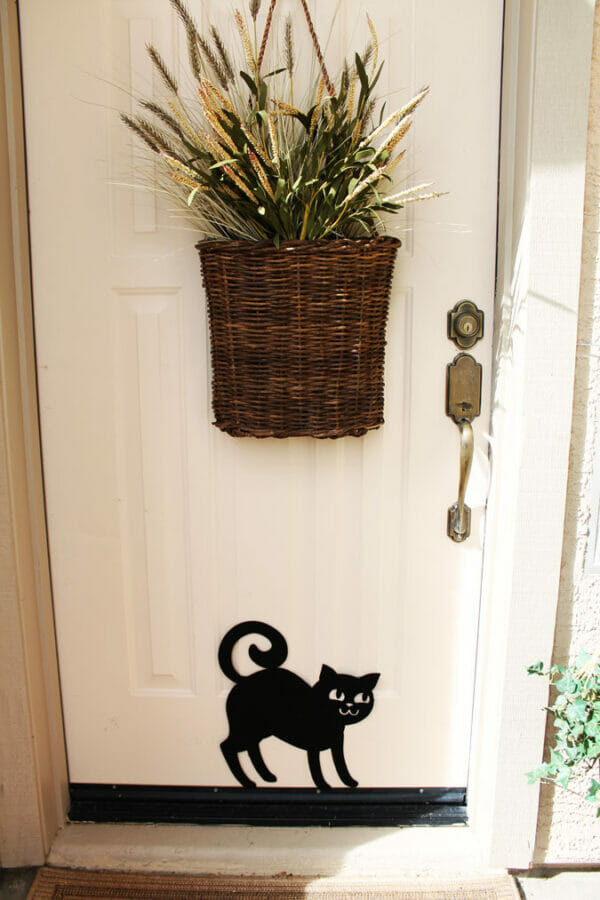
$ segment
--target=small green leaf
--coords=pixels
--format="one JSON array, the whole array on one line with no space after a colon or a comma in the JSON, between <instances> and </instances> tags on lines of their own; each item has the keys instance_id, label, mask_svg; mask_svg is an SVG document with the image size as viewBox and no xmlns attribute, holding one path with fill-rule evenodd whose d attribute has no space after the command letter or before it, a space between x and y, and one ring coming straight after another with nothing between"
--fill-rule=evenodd
<instances>
[{"instance_id":1,"label":"small green leaf","mask_svg":"<svg viewBox=\"0 0 600 900\"><path fill-rule=\"evenodd\" d=\"M544 665L542 661L539 661L536 663L528 666L527 669L528 674L535 674L542 675L544 672Z\"/></svg>"},{"instance_id":2,"label":"small green leaf","mask_svg":"<svg viewBox=\"0 0 600 900\"><path fill-rule=\"evenodd\" d=\"M588 717L587 702L582 699L578 699L569 705L566 712L568 720L574 723L582 723L586 721ZM582 729L578 734L582 733Z\"/></svg>"},{"instance_id":3,"label":"small green leaf","mask_svg":"<svg viewBox=\"0 0 600 900\"><path fill-rule=\"evenodd\" d=\"M596 779L592 779L586 799L590 802L600 802L600 783Z\"/></svg>"},{"instance_id":4,"label":"small green leaf","mask_svg":"<svg viewBox=\"0 0 600 900\"><path fill-rule=\"evenodd\" d=\"M529 784L534 784L537 780L546 776L546 766L542 765L525 774L527 778Z\"/></svg>"},{"instance_id":5,"label":"small green leaf","mask_svg":"<svg viewBox=\"0 0 600 900\"><path fill-rule=\"evenodd\" d=\"M232 158L224 160L215 163L209 167L211 170L215 170L221 168L225 166L230 166L236 163L238 159Z\"/></svg>"},{"instance_id":6,"label":"small green leaf","mask_svg":"<svg viewBox=\"0 0 600 900\"><path fill-rule=\"evenodd\" d=\"M261 81L260 84L258 96L258 105L261 110L266 107L267 95L267 85Z\"/></svg>"},{"instance_id":7,"label":"small green leaf","mask_svg":"<svg viewBox=\"0 0 600 900\"><path fill-rule=\"evenodd\" d=\"M592 657L589 653L582 649L580 649L578 654L576 663L579 668L583 668L586 664Z\"/></svg>"},{"instance_id":8,"label":"small green leaf","mask_svg":"<svg viewBox=\"0 0 600 900\"><path fill-rule=\"evenodd\" d=\"M366 98L369 92L369 84L368 77L366 72L362 60L357 52L355 55L355 63L357 71L361 84L362 91Z\"/></svg>"},{"instance_id":9,"label":"small green leaf","mask_svg":"<svg viewBox=\"0 0 600 900\"><path fill-rule=\"evenodd\" d=\"M566 693L571 694L576 692L578 687L577 683L567 672L559 681L555 682L555 686L557 690L561 693Z\"/></svg>"},{"instance_id":10,"label":"small green leaf","mask_svg":"<svg viewBox=\"0 0 600 900\"><path fill-rule=\"evenodd\" d=\"M256 98L257 95L257 89L256 84L252 78L244 71L240 69L240 75Z\"/></svg>"}]
</instances>

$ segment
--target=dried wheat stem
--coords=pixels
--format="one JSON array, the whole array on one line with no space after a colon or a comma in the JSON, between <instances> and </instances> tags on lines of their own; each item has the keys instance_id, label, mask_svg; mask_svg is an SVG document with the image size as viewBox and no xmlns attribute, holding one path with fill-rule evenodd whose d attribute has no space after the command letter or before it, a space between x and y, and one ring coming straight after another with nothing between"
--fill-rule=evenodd
<instances>
[{"instance_id":1,"label":"dried wheat stem","mask_svg":"<svg viewBox=\"0 0 600 900\"><path fill-rule=\"evenodd\" d=\"M222 161L228 158L228 155L221 146L211 135L206 132L201 132L200 137L204 146L217 162Z\"/></svg>"},{"instance_id":2,"label":"dried wheat stem","mask_svg":"<svg viewBox=\"0 0 600 900\"><path fill-rule=\"evenodd\" d=\"M312 138L318 118L325 84L325 79L323 75L320 80L315 105L311 119L309 137Z\"/></svg>"},{"instance_id":3,"label":"dried wheat stem","mask_svg":"<svg viewBox=\"0 0 600 900\"><path fill-rule=\"evenodd\" d=\"M335 96L335 89L329 78L319 43L307 5L306 0L301 0L302 5L315 51L318 59L328 92L331 96Z\"/></svg>"},{"instance_id":4,"label":"dried wheat stem","mask_svg":"<svg viewBox=\"0 0 600 900\"><path fill-rule=\"evenodd\" d=\"M218 106L227 110L237 116L234 106L231 102L216 85L207 79L203 79L201 82L201 86L209 96L211 100L211 106L217 114L220 114L221 110Z\"/></svg>"},{"instance_id":5,"label":"dried wheat stem","mask_svg":"<svg viewBox=\"0 0 600 900\"><path fill-rule=\"evenodd\" d=\"M252 167L255 171L262 186L271 199L274 199L273 192L266 175L255 153L250 149L248 149L248 153Z\"/></svg>"},{"instance_id":6,"label":"dried wheat stem","mask_svg":"<svg viewBox=\"0 0 600 900\"><path fill-rule=\"evenodd\" d=\"M406 153L406 150L402 150L394 159L393 161L387 163L385 169L388 175L398 164L402 160Z\"/></svg>"},{"instance_id":7,"label":"dried wheat stem","mask_svg":"<svg viewBox=\"0 0 600 900\"><path fill-rule=\"evenodd\" d=\"M223 68L229 80L234 82L235 78L235 73L228 52L216 27L211 25L211 32L215 46L219 55Z\"/></svg>"},{"instance_id":8,"label":"dried wheat stem","mask_svg":"<svg viewBox=\"0 0 600 900\"><path fill-rule=\"evenodd\" d=\"M263 164L268 165L265 155L259 146L258 140L255 138L244 123L240 121L240 127L248 142L249 147L255 152Z\"/></svg>"},{"instance_id":9,"label":"dried wheat stem","mask_svg":"<svg viewBox=\"0 0 600 900\"><path fill-rule=\"evenodd\" d=\"M378 59L378 51L379 47L377 34L373 23L368 13L366 15L369 29L371 34L372 41L373 47L373 62L371 72L371 77L374 74L376 67Z\"/></svg>"},{"instance_id":10,"label":"dried wheat stem","mask_svg":"<svg viewBox=\"0 0 600 900\"><path fill-rule=\"evenodd\" d=\"M234 15L235 22L242 42L248 63L253 74L256 74L256 62L253 53L249 34L241 12L236 8Z\"/></svg>"},{"instance_id":11,"label":"dried wheat stem","mask_svg":"<svg viewBox=\"0 0 600 900\"><path fill-rule=\"evenodd\" d=\"M397 193L386 198L387 201L398 202L404 201L416 193L432 186L433 182L423 183Z\"/></svg>"},{"instance_id":12,"label":"dried wheat stem","mask_svg":"<svg viewBox=\"0 0 600 900\"><path fill-rule=\"evenodd\" d=\"M258 204L257 198L253 195L249 189L243 181L234 171L231 166L224 166L223 171L230 177L243 193L247 196L254 202Z\"/></svg>"},{"instance_id":13,"label":"dried wheat stem","mask_svg":"<svg viewBox=\"0 0 600 900\"><path fill-rule=\"evenodd\" d=\"M408 116L401 120L391 133L380 146L373 157L374 160L378 158L383 152L388 151L390 154L401 139L402 140L412 125L412 117Z\"/></svg>"},{"instance_id":14,"label":"dried wheat stem","mask_svg":"<svg viewBox=\"0 0 600 900\"><path fill-rule=\"evenodd\" d=\"M220 123L218 118L210 109L205 107L204 114L209 123L220 139L223 144L225 144L232 153L236 153L237 147Z\"/></svg>"},{"instance_id":15,"label":"dried wheat stem","mask_svg":"<svg viewBox=\"0 0 600 900\"><path fill-rule=\"evenodd\" d=\"M172 143L165 134L152 123L139 115L135 120L142 129L157 145L160 149L172 155L177 155L177 151Z\"/></svg>"},{"instance_id":16,"label":"dried wheat stem","mask_svg":"<svg viewBox=\"0 0 600 900\"><path fill-rule=\"evenodd\" d=\"M184 138L183 133L178 122L161 107L152 101L141 101L141 106L143 107L152 113L175 133L179 139L183 140Z\"/></svg>"},{"instance_id":17,"label":"dried wheat stem","mask_svg":"<svg viewBox=\"0 0 600 900\"><path fill-rule=\"evenodd\" d=\"M209 190L208 186L202 185L190 178L179 172L174 171L169 173L170 177L179 183L180 183L197 191L205 191Z\"/></svg>"},{"instance_id":18,"label":"dried wheat stem","mask_svg":"<svg viewBox=\"0 0 600 900\"><path fill-rule=\"evenodd\" d=\"M153 45L147 43L146 49L154 65L158 71L167 87L174 93L178 94L178 86L173 76L170 72L162 57Z\"/></svg>"},{"instance_id":19,"label":"dried wheat stem","mask_svg":"<svg viewBox=\"0 0 600 900\"><path fill-rule=\"evenodd\" d=\"M358 79L358 75L355 69L354 72L350 79L350 83L348 91L347 108L348 114L348 118L351 119L354 105L355 93L356 86Z\"/></svg>"},{"instance_id":20,"label":"dried wheat stem","mask_svg":"<svg viewBox=\"0 0 600 900\"><path fill-rule=\"evenodd\" d=\"M286 68L290 78L292 78L295 60L294 59L294 54L291 16L288 15L285 22L284 41L284 56Z\"/></svg>"},{"instance_id":21,"label":"dried wheat stem","mask_svg":"<svg viewBox=\"0 0 600 900\"><path fill-rule=\"evenodd\" d=\"M405 136L411 127L413 121L412 117L409 117L405 120L400 122L398 126L390 136L389 142L384 148L391 154L396 146Z\"/></svg>"},{"instance_id":22,"label":"dried wheat stem","mask_svg":"<svg viewBox=\"0 0 600 900\"><path fill-rule=\"evenodd\" d=\"M273 156L273 160L278 171L280 168L280 163L278 143L276 131L272 117L270 113L268 113L268 128Z\"/></svg>"},{"instance_id":23,"label":"dried wheat stem","mask_svg":"<svg viewBox=\"0 0 600 900\"><path fill-rule=\"evenodd\" d=\"M385 167L380 167L374 171L362 181L361 181L347 198L345 202L349 202L365 190L369 186L381 178L385 172Z\"/></svg>"},{"instance_id":24,"label":"dried wheat stem","mask_svg":"<svg viewBox=\"0 0 600 900\"><path fill-rule=\"evenodd\" d=\"M185 5L182 0L170 0L171 4L177 12L186 28L192 26L195 30L195 25L190 13Z\"/></svg>"},{"instance_id":25,"label":"dried wheat stem","mask_svg":"<svg viewBox=\"0 0 600 900\"><path fill-rule=\"evenodd\" d=\"M121 121L129 127L152 151L157 153L161 150L156 143L133 118L124 113L120 114Z\"/></svg>"},{"instance_id":26,"label":"dried wheat stem","mask_svg":"<svg viewBox=\"0 0 600 900\"><path fill-rule=\"evenodd\" d=\"M433 193L421 194L416 196L412 196L400 201L401 205L404 206L416 202L431 199L435 199L444 196L446 192L431 192ZM386 199L386 201L391 199L392 203L395 198L391 197Z\"/></svg>"},{"instance_id":27,"label":"dried wheat stem","mask_svg":"<svg viewBox=\"0 0 600 900\"><path fill-rule=\"evenodd\" d=\"M198 48L198 35L192 30L188 30L187 36L188 46L188 55L192 72L197 80L201 79L203 70L205 69L203 61Z\"/></svg>"},{"instance_id":28,"label":"dried wheat stem","mask_svg":"<svg viewBox=\"0 0 600 900\"><path fill-rule=\"evenodd\" d=\"M222 108L213 98L209 92L211 88L218 90L214 85L204 79L198 90L203 106L203 112L205 117L211 125L214 130L225 144L232 152L236 151L237 147L223 127L221 120L222 112Z\"/></svg>"},{"instance_id":29,"label":"dried wheat stem","mask_svg":"<svg viewBox=\"0 0 600 900\"><path fill-rule=\"evenodd\" d=\"M381 133L393 123L406 118L409 114L413 112L426 96L429 92L429 88L424 88L404 106L387 117L385 121L361 141L361 147L370 143Z\"/></svg>"},{"instance_id":30,"label":"dried wheat stem","mask_svg":"<svg viewBox=\"0 0 600 900\"><path fill-rule=\"evenodd\" d=\"M172 167L185 175L189 178L193 180L195 185L198 183L198 173L193 169L183 163L179 160L167 153L164 152L159 155Z\"/></svg>"},{"instance_id":31,"label":"dried wheat stem","mask_svg":"<svg viewBox=\"0 0 600 900\"><path fill-rule=\"evenodd\" d=\"M208 61L212 69L224 90L227 90L228 84L228 78L226 73L220 62L216 57L206 40L202 37L198 36L197 41L205 57Z\"/></svg>"},{"instance_id":32,"label":"dried wheat stem","mask_svg":"<svg viewBox=\"0 0 600 900\"><path fill-rule=\"evenodd\" d=\"M271 26L273 12L276 4L276 0L271 0L268 11L262 38L258 59L257 70L259 73L260 71L264 56L267 42Z\"/></svg>"},{"instance_id":33,"label":"dried wheat stem","mask_svg":"<svg viewBox=\"0 0 600 900\"><path fill-rule=\"evenodd\" d=\"M280 114L292 116L296 115L301 114L301 111L296 107L283 101L275 99L272 99L272 103L277 107L277 109L274 114Z\"/></svg>"},{"instance_id":34,"label":"dried wheat stem","mask_svg":"<svg viewBox=\"0 0 600 900\"><path fill-rule=\"evenodd\" d=\"M198 136L191 126L191 125L178 107L173 102L169 102L168 105L178 123L194 144L198 141Z\"/></svg>"}]
</instances>

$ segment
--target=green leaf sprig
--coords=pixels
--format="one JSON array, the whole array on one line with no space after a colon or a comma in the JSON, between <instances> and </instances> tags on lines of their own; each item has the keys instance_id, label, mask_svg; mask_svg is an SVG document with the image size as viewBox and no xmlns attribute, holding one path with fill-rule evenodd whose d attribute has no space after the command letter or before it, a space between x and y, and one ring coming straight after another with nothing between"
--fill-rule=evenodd
<instances>
[{"instance_id":1,"label":"green leaf sprig","mask_svg":"<svg viewBox=\"0 0 600 900\"><path fill-rule=\"evenodd\" d=\"M572 775L577 771L590 772L600 761L600 651L591 654L581 650L574 666L553 665L546 671L542 661L528 667L528 673L547 677L555 692L554 704L545 708L552 717L556 732L554 744L549 751L549 760L526 774L530 784L540 779L570 790L569 785ZM600 781L591 776L588 792L585 798L596 805L596 815L600 817Z\"/></svg>"}]
</instances>

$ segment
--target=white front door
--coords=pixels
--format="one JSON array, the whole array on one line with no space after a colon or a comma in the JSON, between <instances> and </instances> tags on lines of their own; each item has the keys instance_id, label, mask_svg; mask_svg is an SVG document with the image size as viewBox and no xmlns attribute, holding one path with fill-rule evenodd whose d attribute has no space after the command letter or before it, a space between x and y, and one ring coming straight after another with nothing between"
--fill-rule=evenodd
<instances>
[{"instance_id":1,"label":"white front door","mask_svg":"<svg viewBox=\"0 0 600 900\"><path fill-rule=\"evenodd\" d=\"M380 672L372 714L345 730L345 762L361 787L465 786L467 778L487 476L487 443L494 281L502 3L468 0L456 6L437 0L342 1L336 29L327 49L329 69L336 70L341 45L362 49L367 37L364 13L368 8L379 33L384 69L380 86L391 111L428 83L432 92L419 110L400 182L410 184L433 180L446 197L408 208L396 234L404 241L396 266L388 332L384 427L363 437L335 441L235 439L211 426L208 331L194 234L177 227L166 206L133 181L132 162L137 152L116 113L130 108L130 93L148 95L153 77L143 46L152 40L174 66L185 57L184 35L166 0L20 0L28 157L36 334L45 478L55 608L70 777L80 783L224 786L238 784L219 749L228 731L224 702L232 685L217 665L217 647L231 625L259 619L284 633L290 651L285 666L313 685L323 665L354 676ZM459 438L444 409L446 366L458 351L446 338L446 311L465 298L473 299L486 313L486 337L472 352L484 370L483 409L475 423L476 451L467 500L472 510L472 537L459 545L446 536L447 509L457 495ZM272 736L260 748L281 786L312 786L306 753ZM220 2L189 3L202 26L229 13ZM324 36L335 2L311 3L318 31ZM323 775L333 787L342 784L328 754L322 753ZM297 40L305 41L299 2L281 3L295 12ZM236 659L250 673L247 639ZM243 753L242 766L259 785L265 785Z\"/></svg>"}]
</instances>

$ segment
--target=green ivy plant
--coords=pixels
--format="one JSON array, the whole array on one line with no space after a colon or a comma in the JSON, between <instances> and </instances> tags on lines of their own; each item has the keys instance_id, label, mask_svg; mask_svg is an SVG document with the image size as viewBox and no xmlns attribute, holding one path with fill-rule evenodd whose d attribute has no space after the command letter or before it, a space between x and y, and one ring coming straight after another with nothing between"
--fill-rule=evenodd
<instances>
[{"instance_id":1,"label":"green ivy plant","mask_svg":"<svg viewBox=\"0 0 600 900\"><path fill-rule=\"evenodd\" d=\"M545 708L553 718L556 731L554 746L550 747L550 759L526 774L530 785L539 780L555 784L565 789L572 790L568 786L572 775L583 770L590 773L600 760L600 651L590 654L581 649L574 666L553 665L546 670L543 663L539 662L527 668L528 673L547 677L554 690L554 704ZM596 815L600 818L600 781L591 776L588 794L583 796L589 801L596 804Z\"/></svg>"}]
</instances>

